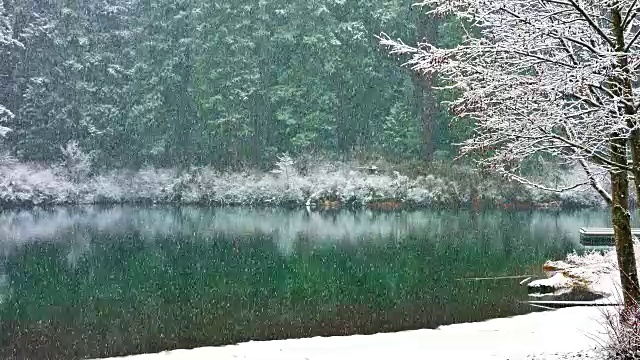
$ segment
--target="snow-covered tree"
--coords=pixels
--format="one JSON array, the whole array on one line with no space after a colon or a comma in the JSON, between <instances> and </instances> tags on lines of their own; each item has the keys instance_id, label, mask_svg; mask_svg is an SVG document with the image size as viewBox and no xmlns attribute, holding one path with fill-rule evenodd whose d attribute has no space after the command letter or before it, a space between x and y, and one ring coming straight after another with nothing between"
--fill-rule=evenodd
<instances>
[{"instance_id":1,"label":"snow-covered tree","mask_svg":"<svg viewBox=\"0 0 640 360\"><path fill-rule=\"evenodd\" d=\"M640 63L640 2L633 0L428 0L419 3L438 15L455 14L466 22L469 31L461 45L450 48L438 48L432 44L410 46L384 35L380 36L382 44L389 46L393 54L410 54L408 63L416 72L437 73L452 88L462 95L451 104L452 111L461 118L472 119L475 123L474 133L462 146L462 153L488 151L480 163L519 181L544 188L551 188L523 176L520 167L529 159L540 156L551 157L559 162L579 165L585 169L588 180L572 186L593 185L604 197L609 198L597 181L593 165L609 170L612 182L612 217L626 303L630 304L640 297L629 222L628 201L628 172L640 179L640 145L638 78ZM630 143L631 161L627 158ZM640 189L640 181L635 186Z\"/></svg>"},{"instance_id":2,"label":"snow-covered tree","mask_svg":"<svg viewBox=\"0 0 640 360\"><path fill-rule=\"evenodd\" d=\"M14 38L14 33L10 18L5 10L4 3L0 1L0 61L8 57L12 56L16 49L23 48L23 44ZM1 125L6 123L14 118L14 114L10 109L6 107L5 98L7 96L2 96L5 92L1 90L0 99L0 136L5 136L11 129ZM3 79L9 75L0 71L0 83Z\"/></svg>"}]
</instances>

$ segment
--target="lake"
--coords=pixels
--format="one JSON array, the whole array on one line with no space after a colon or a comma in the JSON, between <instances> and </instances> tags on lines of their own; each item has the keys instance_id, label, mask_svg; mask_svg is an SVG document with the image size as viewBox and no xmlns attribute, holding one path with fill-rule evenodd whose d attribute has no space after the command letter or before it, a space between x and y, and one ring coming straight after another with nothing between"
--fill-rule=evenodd
<instances>
[{"instance_id":1,"label":"lake","mask_svg":"<svg viewBox=\"0 0 640 360\"><path fill-rule=\"evenodd\" d=\"M414 211L385 213L367 211L313 212L279 209L114 206L110 207L78 207L0 212L0 359L77 359L162 351L168 349L220 345L252 340L377 333L422 328L522 314L537 310L518 301L527 299L526 288L518 284L521 279L476 281L465 278L522 275L542 275L542 265L546 259L559 259L579 247L578 228L582 226L608 226L609 215L606 209L565 212L528 212Z\"/></svg>"}]
</instances>

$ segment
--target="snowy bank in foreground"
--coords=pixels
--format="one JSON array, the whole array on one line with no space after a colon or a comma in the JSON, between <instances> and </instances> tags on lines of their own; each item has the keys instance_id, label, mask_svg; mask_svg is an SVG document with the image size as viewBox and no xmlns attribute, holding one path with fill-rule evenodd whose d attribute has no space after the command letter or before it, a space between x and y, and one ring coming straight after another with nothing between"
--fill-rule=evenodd
<instances>
[{"instance_id":1,"label":"snowy bank in foreground","mask_svg":"<svg viewBox=\"0 0 640 360\"><path fill-rule=\"evenodd\" d=\"M595 192L577 190L561 194L546 192L482 175L469 168L453 166L448 164L432 165L421 174L409 178L391 169L378 173L371 173L370 169L344 164L328 164L314 166L302 172L290 164L279 164L278 168L270 172L249 171L233 173L222 172L206 167L180 172L174 169L144 169L137 171L115 171L93 176L80 176L63 168L9 162L0 164L0 207L76 204L117 203L163 203L262 206L268 205L287 206L303 206L308 203L322 207L367 206L379 209L395 209L401 207L464 206L487 206L511 208L552 207L592 207L602 205L602 201Z\"/></svg>"},{"instance_id":2,"label":"snowy bank in foreground","mask_svg":"<svg viewBox=\"0 0 640 360\"><path fill-rule=\"evenodd\" d=\"M450 325L432 329L355 336L297 339L245 343L229 346L200 348L191 350L177 350L154 354L147 354L124 357L128 360L189 360L208 359L225 360L230 359L265 360L342 360L365 359L369 360L448 359L500 360L529 359L547 360L566 359L603 359L596 349L603 338L602 311L594 307L576 307L535 313L508 318L495 319L483 322Z\"/></svg>"},{"instance_id":3,"label":"snowy bank in foreground","mask_svg":"<svg viewBox=\"0 0 640 360\"><path fill-rule=\"evenodd\" d=\"M615 249L611 249L603 253L597 252L590 252L583 255L569 254L565 260L555 261L547 261L543 267L549 271L562 273L569 281L562 285L568 287L576 286L585 288L590 291L605 296L602 302L618 302L622 298L620 277L618 269ZM635 245L636 263L640 258L640 247Z\"/></svg>"}]
</instances>

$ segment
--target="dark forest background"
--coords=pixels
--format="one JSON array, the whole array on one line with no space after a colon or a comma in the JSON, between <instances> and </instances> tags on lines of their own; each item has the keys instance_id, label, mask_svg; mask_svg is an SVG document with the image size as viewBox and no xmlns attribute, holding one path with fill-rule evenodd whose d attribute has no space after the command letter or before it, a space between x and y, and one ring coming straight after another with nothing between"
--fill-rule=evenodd
<instances>
[{"instance_id":1,"label":"dark forest background","mask_svg":"<svg viewBox=\"0 0 640 360\"><path fill-rule=\"evenodd\" d=\"M12 129L1 146L23 161L60 162L69 143L89 154L96 169L213 165L220 168L269 167L281 154L321 156L330 159L343 160L373 155L396 160L429 160L452 157L456 149L451 145L464 138L466 129L460 123L453 129L442 101L452 94L434 92L436 78L416 75L401 66L404 59L394 58L378 46L375 35L383 32L410 42L429 40L443 46L457 42L461 32L454 20L434 18L408 1L281 0L267 1L227 0L0 0L0 115L3 125Z\"/></svg>"}]
</instances>

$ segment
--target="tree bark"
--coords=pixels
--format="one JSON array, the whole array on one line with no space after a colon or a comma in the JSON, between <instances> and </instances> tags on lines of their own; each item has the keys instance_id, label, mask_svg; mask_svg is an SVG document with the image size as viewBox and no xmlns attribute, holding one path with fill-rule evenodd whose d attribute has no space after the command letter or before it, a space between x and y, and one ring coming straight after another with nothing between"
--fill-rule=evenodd
<instances>
[{"instance_id":1,"label":"tree bark","mask_svg":"<svg viewBox=\"0 0 640 360\"><path fill-rule=\"evenodd\" d=\"M634 185L635 190L636 202L637 206L640 206L640 132L638 129L634 129L631 134L630 143L632 159L632 174L634 178Z\"/></svg>"},{"instance_id":2,"label":"tree bark","mask_svg":"<svg viewBox=\"0 0 640 360\"><path fill-rule=\"evenodd\" d=\"M630 309L637 307L640 294L633 240L631 232L629 206L629 193L628 174L626 170L612 168L611 172L612 188L612 221L616 246L617 259L620 273L625 308ZM613 6L611 12L611 20L612 32L615 37L615 50L618 54L615 66L619 72L613 76L610 87L613 94L626 100L621 106L621 111L627 115L632 115L636 112L632 105L633 95L628 59L625 53L626 43L625 43L622 14L618 6ZM614 163L627 165L627 143L631 141L632 159L634 163L632 173L636 174L636 162L638 158L633 136L629 139L621 138L619 134L613 133L610 141L611 151L611 159ZM626 121L631 121L628 117Z\"/></svg>"},{"instance_id":3,"label":"tree bark","mask_svg":"<svg viewBox=\"0 0 640 360\"><path fill-rule=\"evenodd\" d=\"M638 286L638 279L634 249L633 240L631 232L630 215L628 208L628 177L626 171L618 169L611 169L612 195L612 221L614 232L615 243L622 287L625 307L629 308L637 306L637 302L640 297L640 290ZM610 142L613 161L623 163L627 161L627 154L626 139L612 138Z\"/></svg>"},{"instance_id":4,"label":"tree bark","mask_svg":"<svg viewBox=\"0 0 640 360\"><path fill-rule=\"evenodd\" d=\"M433 89L437 81L437 74L421 74L414 71L414 90L418 112L421 118L423 134L423 158L427 161L432 161L436 149L435 145L436 141L436 122L438 111L438 107L434 89ZM438 30L440 19L434 15L418 14L416 20L416 36L420 42L425 41L430 44L436 44L438 40Z\"/></svg>"},{"instance_id":5,"label":"tree bark","mask_svg":"<svg viewBox=\"0 0 640 360\"><path fill-rule=\"evenodd\" d=\"M628 56L625 52L626 45L624 35L624 30L622 24L622 15L619 8L615 7L612 10L612 29L615 36L616 52L618 53L616 66L622 75L615 79L614 84L612 89L613 93L624 98L627 102L621 109L625 115L632 116L637 113L636 109L631 105L633 102L633 85L631 79ZM631 132L629 140L629 144L631 152L632 171L631 172L634 178L635 191L636 195L636 203L640 203L640 131L636 129ZM631 128L637 128L633 120L627 118L627 125Z\"/></svg>"}]
</instances>

